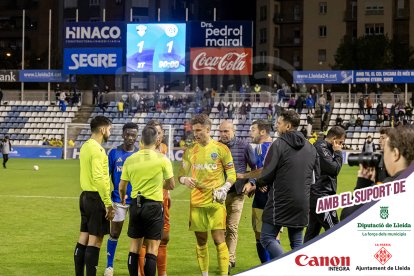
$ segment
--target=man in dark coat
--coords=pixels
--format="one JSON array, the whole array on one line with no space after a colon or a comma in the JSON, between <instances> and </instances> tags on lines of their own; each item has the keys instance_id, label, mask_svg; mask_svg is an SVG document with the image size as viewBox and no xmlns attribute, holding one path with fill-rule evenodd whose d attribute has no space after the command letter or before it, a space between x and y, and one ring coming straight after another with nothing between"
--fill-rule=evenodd
<instances>
[{"instance_id":1,"label":"man in dark coat","mask_svg":"<svg viewBox=\"0 0 414 276\"><path fill-rule=\"evenodd\" d=\"M314 144L319 156L320 170L320 176L315 185L311 185L310 208L309 224L307 228L304 240L305 243L310 240L319 235L322 226L326 230L330 229L339 222L338 213L334 210L317 214L316 211L317 200L322 197L325 196L335 195L337 190L337 177L342 167L342 146L345 140L345 131L342 127L334 126L329 130L325 139L318 141Z\"/></svg>"},{"instance_id":2,"label":"man in dark coat","mask_svg":"<svg viewBox=\"0 0 414 276\"><path fill-rule=\"evenodd\" d=\"M310 187L319 177L319 159L316 150L297 129L300 123L300 116L293 110L283 111L277 122L277 130L280 136L272 145L269 150L266 158L264 168L261 175L256 184L259 187L268 185L270 188L268 195L268 199L262 217L263 223L261 233L261 242L264 248L269 251L272 260L284 253L281 245L277 243L275 238L282 226L286 226L288 230L291 247L293 249L298 247L303 243L302 236L304 227L308 225Z\"/></svg>"}]
</instances>

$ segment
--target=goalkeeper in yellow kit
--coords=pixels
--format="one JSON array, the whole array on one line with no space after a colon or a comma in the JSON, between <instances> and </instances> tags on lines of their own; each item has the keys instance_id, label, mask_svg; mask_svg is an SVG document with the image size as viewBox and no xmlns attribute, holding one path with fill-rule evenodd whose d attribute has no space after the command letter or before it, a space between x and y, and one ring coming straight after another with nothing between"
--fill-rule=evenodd
<instances>
[{"instance_id":1,"label":"goalkeeper in yellow kit","mask_svg":"<svg viewBox=\"0 0 414 276\"><path fill-rule=\"evenodd\" d=\"M189 230L195 232L197 243L196 249L197 257L200 269L203 276L208 276L209 258L207 245L208 231L211 231L212 237L216 246L220 271L221 275L228 275L229 253L225 240L226 218L225 200L229 189L236 179L236 174L231 153L227 146L210 138L211 122L207 115L201 114L196 116L191 120L192 128L195 140L195 144L186 150L183 157L183 162L179 177L180 183L191 189Z\"/></svg>"}]
</instances>

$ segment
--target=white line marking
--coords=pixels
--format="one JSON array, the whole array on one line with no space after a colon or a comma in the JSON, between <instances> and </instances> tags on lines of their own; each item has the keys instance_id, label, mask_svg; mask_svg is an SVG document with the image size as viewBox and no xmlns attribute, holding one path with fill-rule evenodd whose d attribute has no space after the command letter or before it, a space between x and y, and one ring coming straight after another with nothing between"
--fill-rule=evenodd
<instances>
[{"instance_id":1,"label":"white line marking","mask_svg":"<svg viewBox=\"0 0 414 276\"><path fill-rule=\"evenodd\" d=\"M0 195L0 197L20 198L34 198L51 199L79 199L79 197L72 197L54 196L45 196L41 195L37 196L17 195ZM188 202L191 200L181 199L172 199L174 203L175 202Z\"/></svg>"}]
</instances>

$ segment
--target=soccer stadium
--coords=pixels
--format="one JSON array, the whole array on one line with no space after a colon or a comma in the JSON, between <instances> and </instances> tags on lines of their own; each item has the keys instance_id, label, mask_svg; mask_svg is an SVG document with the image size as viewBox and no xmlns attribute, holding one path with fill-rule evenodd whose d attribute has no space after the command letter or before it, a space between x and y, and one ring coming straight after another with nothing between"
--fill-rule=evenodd
<instances>
[{"instance_id":1,"label":"soccer stadium","mask_svg":"<svg viewBox=\"0 0 414 276\"><path fill-rule=\"evenodd\" d=\"M6 1L0 2L0 155L2 163L0 178L0 198L4 205L0 230L4 238L0 251L0 275L235 275L252 269L317 240L326 231L334 232L341 223L361 206L333 208L330 201L321 199L407 177L407 172L413 158L414 52L414 10L412 1L284 1L215 1L52 0ZM233 9L241 4L245 7L237 15ZM325 203L324 212L314 212Z\"/></svg>"}]
</instances>

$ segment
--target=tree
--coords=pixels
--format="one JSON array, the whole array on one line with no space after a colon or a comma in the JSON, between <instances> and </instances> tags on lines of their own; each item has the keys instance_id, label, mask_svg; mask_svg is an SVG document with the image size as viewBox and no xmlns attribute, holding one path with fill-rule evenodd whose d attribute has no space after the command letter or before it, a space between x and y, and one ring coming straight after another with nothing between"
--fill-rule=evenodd
<instances>
[{"instance_id":1,"label":"tree","mask_svg":"<svg viewBox=\"0 0 414 276\"><path fill-rule=\"evenodd\" d=\"M414 61L414 49L408 45L400 43L397 39L390 40L387 36L379 35L374 35L370 36L364 36L356 39L345 36L338 48L335 57L335 65L331 67L334 69L351 70L370 70L393 69L401 69L412 68Z\"/></svg>"}]
</instances>

